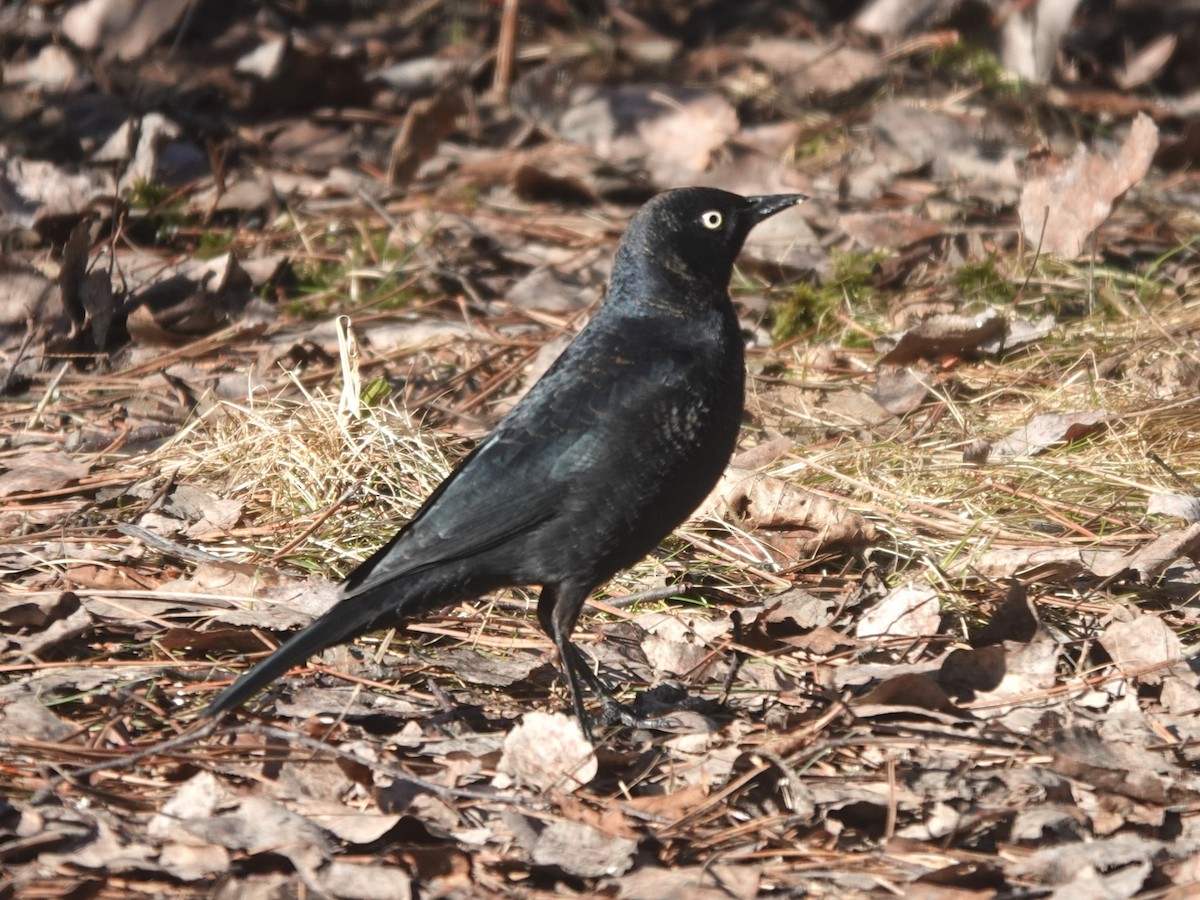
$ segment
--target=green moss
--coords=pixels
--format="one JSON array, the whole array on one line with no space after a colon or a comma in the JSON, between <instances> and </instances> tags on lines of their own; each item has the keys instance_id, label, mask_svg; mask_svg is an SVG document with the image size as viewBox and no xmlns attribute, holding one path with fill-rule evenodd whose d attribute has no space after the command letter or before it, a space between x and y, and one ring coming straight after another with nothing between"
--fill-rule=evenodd
<instances>
[{"instance_id":1,"label":"green moss","mask_svg":"<svg viewBox=\"0 0 1200 900\"><path fill-rule=\"evenodd\" d=\"M309 258L298 261L293 269L296 281L292 289L296 295L284 306L287 312L305 319L314 319L325 315L334 303L345 299L346 267L341 261Z\"/></svg>"},{"instance_id":2,"label":"green moss","mask_svg":"<svg viewBox=\"0 0 1200 900\"><path fill-rule=\"evenodd\" d=\"M1012 284L999 270L995 257L991 256L982 263L964 265L953 274L952 281L962 299L989 305L995 305L1011 301L1015 290Z\"/></svg>"},{"instance_id":3,"label":"green moss","mask_svg":"<svg viewBox=\"0 0 1200 900\"><path fill-rule=\"evenodd\" d=\"M174 191L170 188L164 185L144 179L137 179L129 190L128 201L132 208L154 210L161 206L172 208L178 208L182 203L182 197L172 198Z\"/></svg>"},{"instance_id":4,"label":"green moss","mask_svg":"<svg viewBox=\"0 0 1200 900\"><path fill-rule=\"evenodd\" d=\"M169 245L176 235L176 230L187 221L183 209L185 200L183 196L166 186L139 178L125 195L130 209L141 211L130 218L143 228L153 232L153 240L158 244Z\"/></svg>"},{"instance_id":5,"label":"green moss","mask_svg":"<svg viewBox=\"0 0 1200 900\"><path fill-rule=\"evenodd\" d=\"M772 335L777 342L783 342L806 332L819 336L830 330L830 324L836 320L836 312L842 305L857 306L868 302L874 297L873 279L875 266L887 255L882 253L849 252L845 253L834 252L832 259L834 267L833 277L822 284L802 283L795 287L790 298L782 303L776 311Z\"/></svg>"},{"instance_id":6,"label":"green moss","mask_svg":"<svg viewBox=\"0 0 1200 900\"><path fill-rule=\"evenodd\" d=\"M1027 84L1007 72L995 54L984 48L959 41L933 51L930 61L934 71L957 81L967 81L977 83L985 94L994 97L1019 97L1027 92Z\"/></svg>"},{"instance_id":7,"label":"green moss","mask_svg":"<svg viewBox=\"0 0 1200 900\"><path fill-rule=\"evenodd\" d=\"M228 252L233 248L234 237L231 232L210 230L202 233L197 246L196 255L203 259L215 257Z\"/></svg>"}]
</instances>

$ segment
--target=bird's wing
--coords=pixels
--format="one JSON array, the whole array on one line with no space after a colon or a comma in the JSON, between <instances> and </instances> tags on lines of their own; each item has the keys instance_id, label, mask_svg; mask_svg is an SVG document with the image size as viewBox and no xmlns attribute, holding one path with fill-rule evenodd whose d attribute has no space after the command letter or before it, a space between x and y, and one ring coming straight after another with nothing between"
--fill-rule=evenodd
<instances>
[{"instance_id":1,"label":"bird's wing","mask_svg":"<svg viewBox=\"0 0 1200 900\"><path fill-rule=\"evenodd\" d=\"M364 592L386 581L474 556L536 528L554 515L561 486L536 477L530 466L515 461L508 471L494 434L476 447L427 499L418 512L394 537L355 570L342 588L348 594Z\"/></svg>"},{"instance_id":2,"label":"bird's wing","mask_svg":"<svg viewBox=\"0 0 1200 900\"><path fill-rule=\"evenodd\" d=\"M553 519L561 511L577 477L613 439L637 440L637 421L613 421L642 418L654 407L654 395L664 390L677 393L686 374L668 340L656 339L647 331L631 338L627 329L618 342L611 331L598 331L582 341L577 340L497 427L436 489L411 520L384 546L352 573L343 590L357 594L392 579L471 557L519 537Z\"/></svg>"}]
</instances>

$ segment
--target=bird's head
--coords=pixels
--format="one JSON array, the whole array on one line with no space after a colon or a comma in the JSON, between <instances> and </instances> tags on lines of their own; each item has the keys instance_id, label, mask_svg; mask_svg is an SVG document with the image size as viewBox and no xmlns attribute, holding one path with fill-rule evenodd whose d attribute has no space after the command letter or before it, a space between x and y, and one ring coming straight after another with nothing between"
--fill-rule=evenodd
<instances>
[{"instance_id":1,"label":"bird's head","mask_svg":"<svg viewBox=\"0 0 1200 900\"><path fill-rule=\"evenodd\" d=\"M661 272L667 279L711 283L722 292L727 288L735 261L753 227L773 215L807 199L803 194L783 194L746 197L714 188L681 188L660 193L643 205L632 218L618 249L614 273L614 280L624 268L644 274Z\"/></svg>"}]
</instances>

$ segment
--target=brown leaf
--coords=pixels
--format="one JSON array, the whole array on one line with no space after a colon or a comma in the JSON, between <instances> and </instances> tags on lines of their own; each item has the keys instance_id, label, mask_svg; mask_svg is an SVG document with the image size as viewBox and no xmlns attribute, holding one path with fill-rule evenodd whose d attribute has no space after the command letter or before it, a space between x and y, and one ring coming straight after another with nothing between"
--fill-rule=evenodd
<instances>
[{"instance_id":1,"label":"brown leaf","mask_svg":"<svg viewBox=\"0 0 1200 900\"><path fill-rule=\"evenodd\" d=\"M753 900L761 896L760 887L763 875L761 867L719 863L693 866L677 865L666 867L648 864L639 866L613 882L617 889L616 900Z\"/></svg>"},{"instance_id":2,"label":"brown leaf","mask_svg":"<svg viewBox=\"0 0 1200 900\"><path fill-rule=\"evenodd\" d=\"M539 654L506 655L500 656L486 655L467 647L440 650L430 659L433 664L450 670L459 678L468 683L499 687L506 687L516 683L528 681L533 673L550 665L546 657Z\"/></svg>"},{"instance_id":3,"label":"brown leaf","mask_svg":"<svg viewBox=\"0 0 1200 900\"><path fill-rule=\"evenodd\" d=\"M23 698L0 706L0 740L10 745L14 739L54 742L62 741L69 737L75 730L72 726L57 717L39 701L33 698Z\"/></svg>"},{"instance_id":4,"label":"brown leaf","mask_svg":"<svg viewBox=\"0 0 1200 900\"><path fill-rule=\"evenodd\" d=\"M1002 460L1035 455L1053 447L1077 441L1103 430L1107 426L1108 415L1100 411L1082 411L1084 412L1042 414L1031 419L1027 425L991 445L987 457L993 460Z\"/></svg>"},{"instance_id":5,"label":"brown leaf","mask_svg":"<svg viewBox=\"0 0 1200 900\"><path fill-rule=\"evenodd\" d=\"M421 164L434 156L442 141L455 131L458 117L467 111L463 100L463 87L452 81L434 96L414 102L410 107L392 146L388 172L388 182L394 188L406 188L415 177Z\"/></svg>"},{"instance_id":6,"label":"brown leaf","mask_svg":"<svg viewBox=\"0 0 1200 900\"><path fill-rule=\"evenodd\" d=\"M1158 148L1158 130L1153 121L1142 112L1133 121L1129 134L1115 158L1111 159L1079 147L1071 160L1048 173L1029 178L1021 195L1019 213L1026 239L1031 246L1040 246L1042 252L1070 259L1077 257L1083 250L1090 235L1106 220L1127 191L1144 177Z\"/></svg>"},{"instance_id":7,"label":"brown leaf","mask_svg":"<svg viewBox=\"0 0 1200 900\"><path fill-rule=\"evenodd\" d=\"M898 366L906 365L920 359L937 359L948 356L961 357L978 353L985 344L1004 334L1007 324L1002 316L990 312L974 317L946 314L930 316L906 331L876 339L875 348L885 353L879 361L881 365Z\"/></svg>"},{"instance_id":8,"label":"brown leaf","mask_svg":"<svg viewBox=\"0 0 1200 900\"><path fill-rule=\"evenodd\" d=\"M1139 614L1132 621L1111 623L1099 638L1099 642L1118 668L1134 670L1161 664L1165 670L1166 664L1182 659L1183 647L1179 637L1156 615ZM1162 680L1165 671L1154 671L1137 675L1137 680L1146 684L1158 685Z\"/></svg>"},{"instance_id":9,"label":"brown leaf","mask_svg":"<svg viewBox=\"0 0 1200 900\"><path fill-rule=\"evenodd\" d=\"M768 37L755 39L747 49L748 55L765 66L775 74L786 79L787 88L794 97L804 98L814 95L826 98L842 94L883 77L887 67L880 53L842 45L801 40Z\"/></svg>"},{"instance_id":10,"label":"brown leaf","mask_svg":"<svg viewBox=\"0 0 1200 900\"><path fill-rule=\"evenodd\" d=\"M895 588L881 601L865 613L858 621L855 632L856 636L863 639L871 637L929 637L937 634L940 622L940 606L936 590L928 585L909 583Z\"/></svg>"},{"instance_id":11,"label":"brown leaf","mask_svg":"<svg viewBox=\"0 0 1200 900\"><path fill-rule=\"evenodd\" d=\"M1149 495L1147 505L1147 515L1163 515L1181 518L1190 523L1200 521L1200 497L1193 495L1176 493L1154 492Z\"/></svg>"},{"instance_id":12,"label":"brown leaf","mask_svg":"<svg viewBox=\"0 0 1200 900\"><path fill-rule=\"evenodd\" d=\"M1182 557L1190 558L1194 562L1200 559L1200 523L1195 523L1184 529L1167 533L1157 537L1149 543L1127 554L1110 551L1096 556L1091 562L1092 571L1097 575L1104 578L1112 577L1126 571L1134 572L1143 583L1150 583L1160 576L1173 563Z\"/></svg>"},{"instance_id":13,"label":"brown leaf","mask_svg":"<svg viewBox=\"0 0 1200 900\"><path fill-rule=\"evenodd\" d=\"M946 226L910 214L895 212L878 213L849 213L841 215L838 220L838 226L859 246L867 250L875 250L907 246L942 233Z\"/></svg>"},{"instance_id":14,"label":"brown leaf","mask_svg":"<svg viewBox=\"0 0 1200 900\"><path fill-rule=\"evenodd\" d=\"M352 898L359 900L409 900L413 896L412 880L408 874L393 864L375 864L353 863L334 860L316 873L314 886L325 892L326 896Z\"/></svg>"},{"instance_id":15,"label":"brown leaf","mask_svg":"<svg viewBox=\"0 0 1200 900\"><path fill-rule=\"evenodd\" d=\"M1132 743L1107 741L1093 731L1083 727L1066 729L1053 735L1049 743L1054 753L1053 769L1063 774L1134 799L1158 805L1169 803L1171 785L1167 774L1153 771L1154 759Z\"/></svg>"},{"instance_id":16,"label":"brown leaf","mask_svg":"<svg viewBox=\"0 0 1200 900\"><path fill-rule=\"evenodd\" d=\"M871 396L874 401L894 415L903 416L918 408L930 391L933 381L927 373L918 373L909 368L894 369L890 368L882 368L877 373Z\"/></svg>"},{"instance_id":17,"label":"brown leaf","mask_svg":"<svg viewBox=\"0 0 1200 900\"><path fill-rule=\"evenodd\" d=\"M188 0L86 0L70 8L63 18L62 26L65 35L79 47L90 50L99 49L105 55L128 61L142 56L179 22L189 5Z\"/></svg>"},{"instance_id":18,"label":"brown leaf","mask_svg":"<svg viewBox=\"0 0 1200 900\"><path fill-rule=\"evenodd\" d=\"M726 471L718 485L697 511L696 516L731 517L749 527L799 533L797 551L810 553L834 543L869 543L875 539L874 526L858 514L836 502L806 491L782 479L756 472L731 468Z\"/></svg>"},{"instance_id":19,"label":"brown leaf","mask_svg":"<svg viewBox=\"0 0 1200 900\"><path fill-rule=\"evenodd\" d=\"M87 475L91 464L76 460L67 454L57 450L44 451L32 450L0 462L7 469L0 475L0 498L20 494L32 494L57 491L77 481Z\"/></svg>"},{"instance_id":20,"label":"brown leaf","mask_svg":"<svg viewBox=\"0 0 1200 900\"><path fill-rule=\"evenodd\" d=\"M739 123L736 109L718 92L665 84L627 84L613 89L585 86L574 89L563 113L555 120L555 127L564 139L590 147L597 154L614 162L641 161L658 187L695 181L697 175L709 168L716 154L737 131Z\"/></svg>"},{"instance_id":21,"label":"brown leaf","mask_svg":"<svg viewBox=\"0 0 1200 900\"><path fill-rule=\"evenodd\" d=\"M1118 87L1124 90L1130 90L1151 80L1162 70L1175 52L1179 35L1169 31L1151 41L1126 60L1124 65L1113 72L1113 77Z\"/></svg>"},{"instance_id":22,"label":"brown leaf","mask_svg":"<svg viewBox=\"0 0 1200 900\"><path fill-rule=\"evenodd\" d=\"M70 592L49 591L20 594L12 593L0 594L0 627L4 630L40 630L46 628L49 623L68 617L80 607L79 597Z\"/></svg>"},{"instance_id":23,"label":"brown leaf","mask_svg":"<svg viewBox=\"0 0 1200 900\"><path fill-rule=\"evenodd\" d=\"M638 844L637 840L607 835L592 827L577 822L554 821L539 834L530 852L534 864L555 866L572 875L587 878L595 878L622 874L632 866Z\"/></svg>"},{"instance_id":24,"label":"brown leaf","mask_svg":"<svg viewBox=\"0 0 1200 900\"><path fill-rule=\"evenodd\" d=\"M196 260L181 265L174 274L150 285L135 295L131 302L136 306L127 323L131 334L138 342L174 344L197 335L207 334L236 322L267 322L275 316L274 309L256 296L252 280L232 252L207 260Z\"/></svg>"},{"instance_id":25,"label":"brown leaf","mask_svg":"<svg viewBox=\"0 0 1200 900\"><path fill-rule=\"evenodd\" d=\"M590 782L597 775L598 765L594 749L575 719L560 713L535 712L526 713L520 723L505 737L503 755L496 769L503 782L515 781L542 791L555 790L570 793Z\"/></svg>"}]
</instances>

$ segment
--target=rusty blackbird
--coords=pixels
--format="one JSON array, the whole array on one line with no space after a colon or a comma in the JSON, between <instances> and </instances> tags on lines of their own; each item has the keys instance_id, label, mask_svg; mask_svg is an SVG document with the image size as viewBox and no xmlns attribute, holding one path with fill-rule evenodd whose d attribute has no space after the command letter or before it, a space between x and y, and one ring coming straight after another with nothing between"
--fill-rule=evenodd
<instances>
[{"instance_id":1,"label":"rusty blackbird","mask_svg":"<svg viewBox=\"0 0 1200 900\"><path fill-rule=\"evenodd\" d=\"M745 197L715 189L683 188L658 194L636 212L619 244L604 304L550 368L486 438L447 477L399 532L346 578L336 605L235 681L202 714L209 719L233 709L292 667L318 652L378 626L403 622L437 607L509 586L539 585L538 621L557 646L580 725L591 736L581 687L585 682L602 703L601 721L635 723L636 717L614 698L569 639L589 592L648 553L692 512L716 484L735 446L744 406L744 343L728 292L733 265L752 227L806 198L798 194Z\"/></svg>"}]
</instances>

